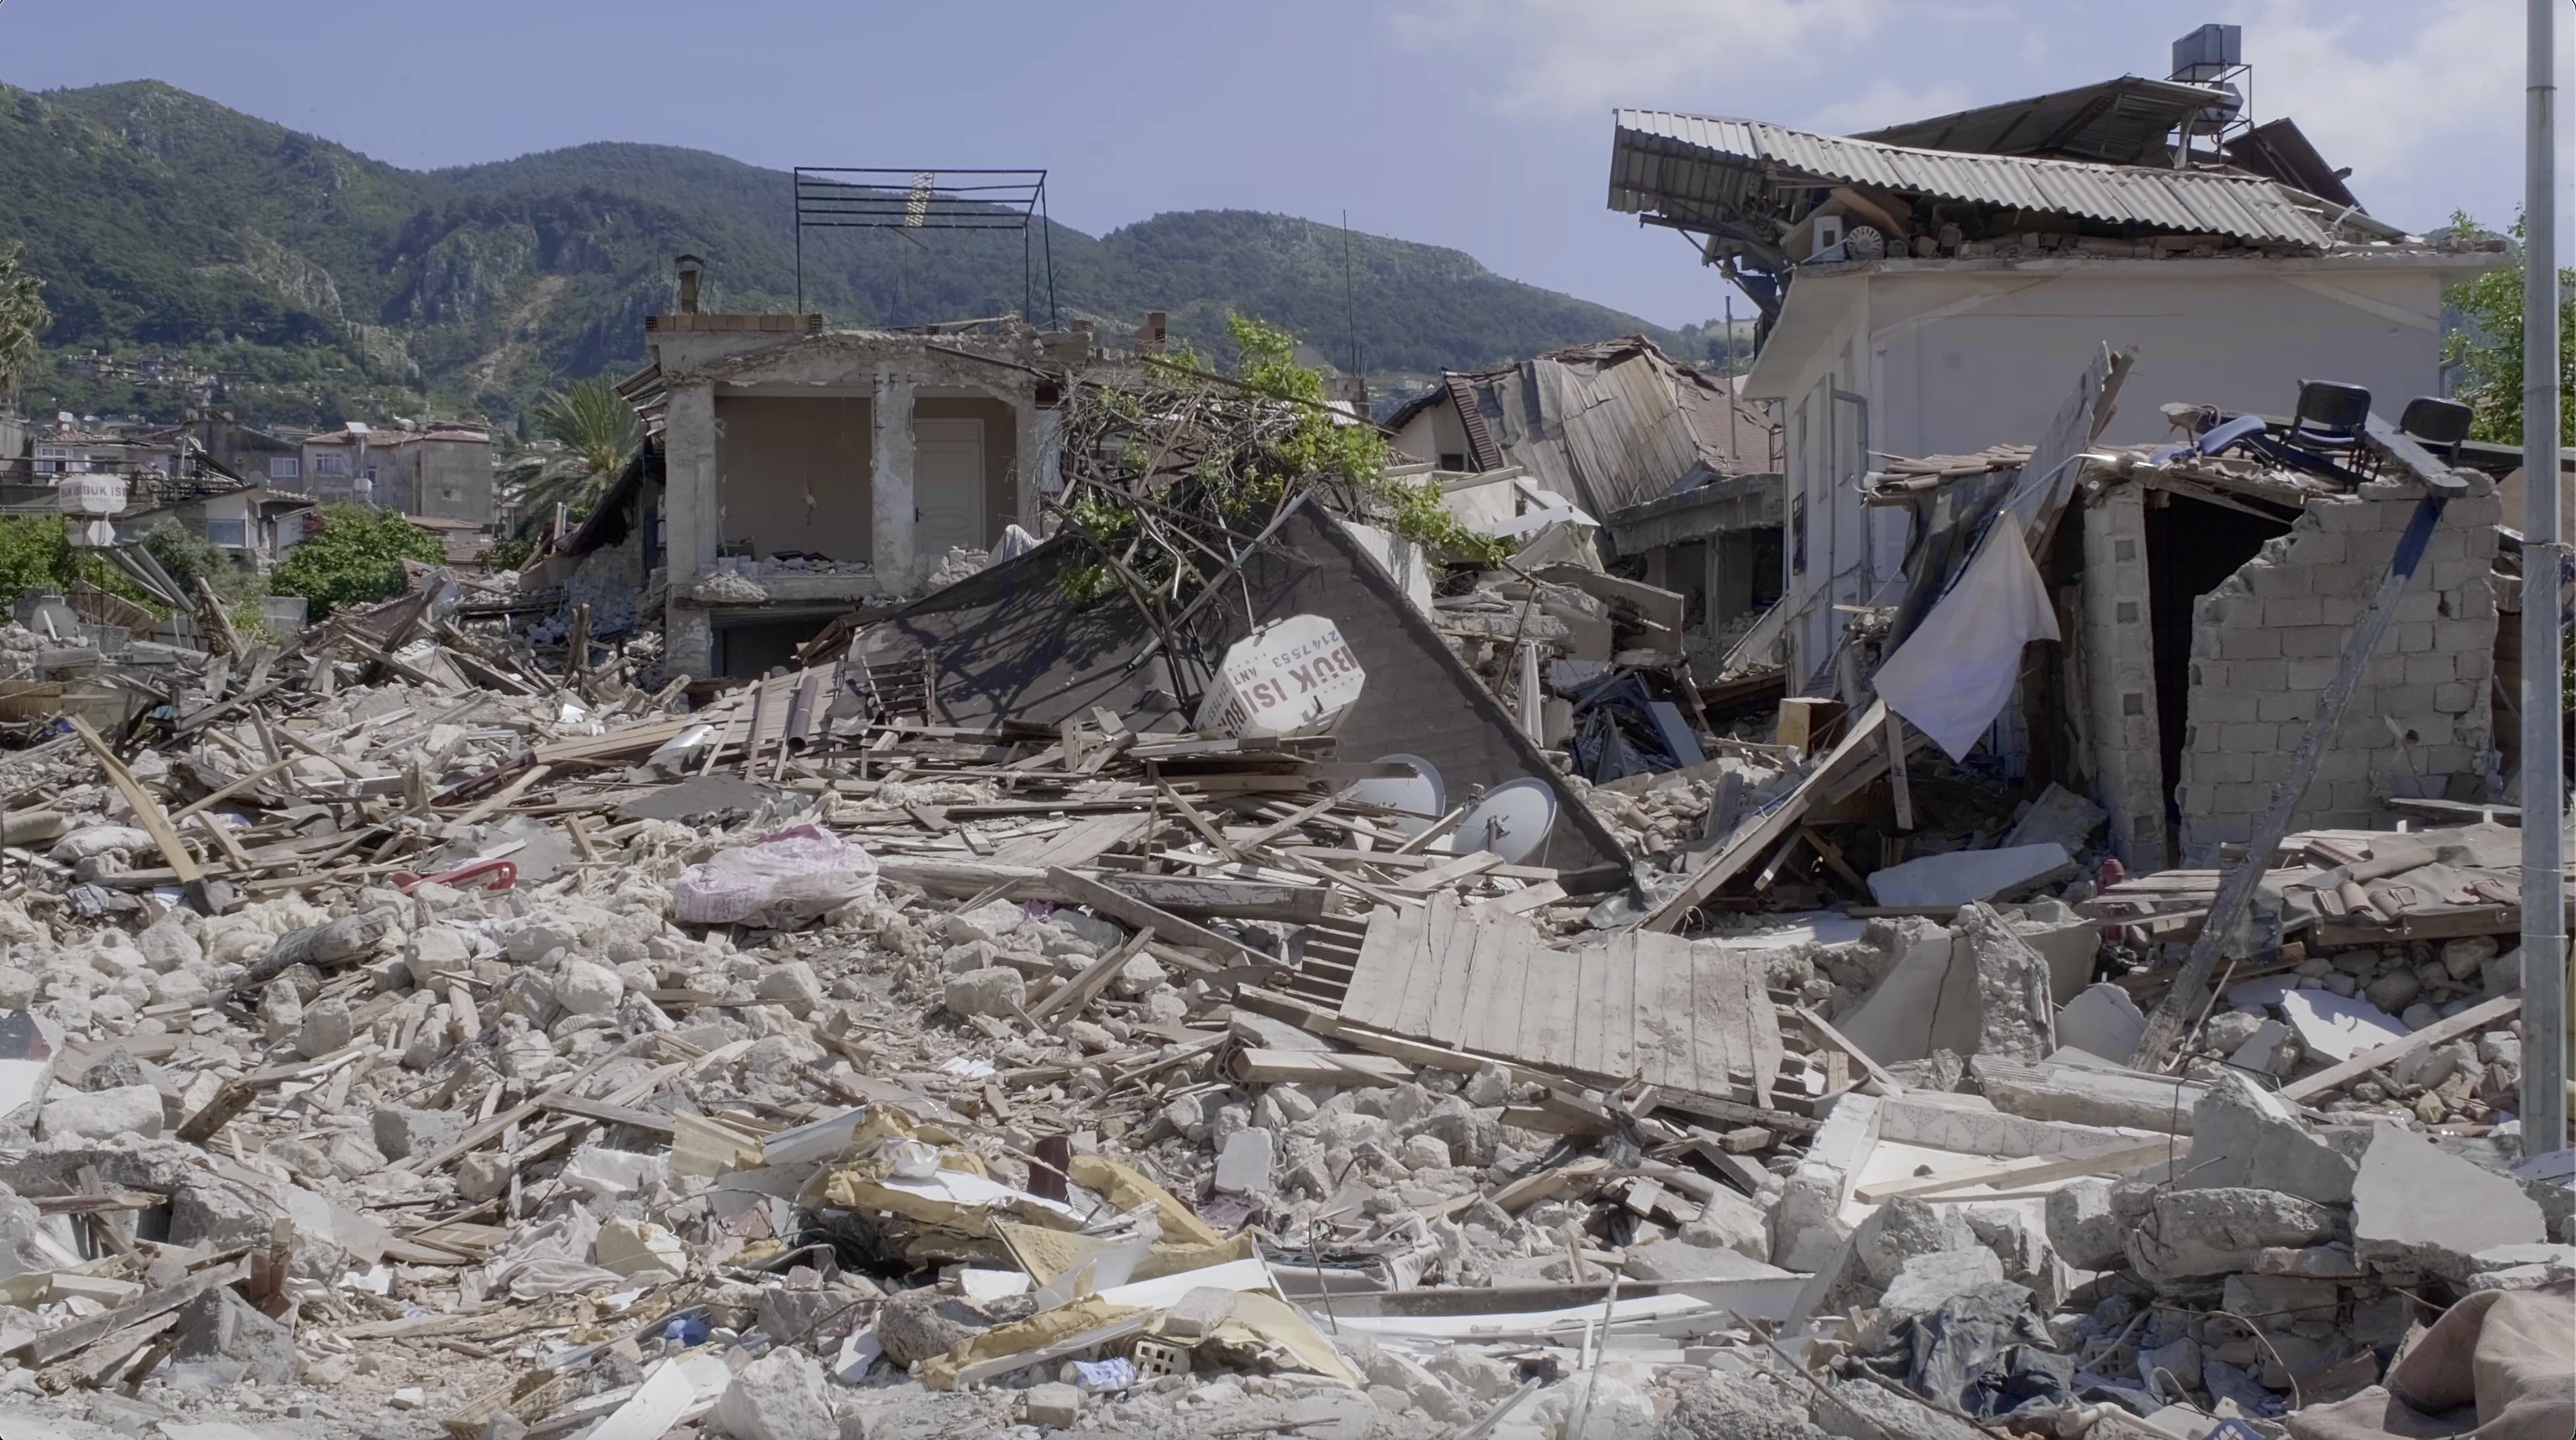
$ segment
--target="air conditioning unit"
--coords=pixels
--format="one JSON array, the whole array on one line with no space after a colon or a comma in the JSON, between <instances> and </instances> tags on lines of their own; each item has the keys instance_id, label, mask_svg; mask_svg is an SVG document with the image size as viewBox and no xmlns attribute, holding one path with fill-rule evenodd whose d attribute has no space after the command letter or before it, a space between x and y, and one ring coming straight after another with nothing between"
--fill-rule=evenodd
<instances>
[{"instance_id":1,"label":"air conditioning unit","mask_svg":"<svg viewBox=\"0 0 2576 1440\"><path fill-rule=\"evenodd\" d=\"M1839 263L1845 259L1845 220L1840 213L1832 213L1816 216L1813 223L1813 246L1808 263Z\"/></svg>"}]
</instances>

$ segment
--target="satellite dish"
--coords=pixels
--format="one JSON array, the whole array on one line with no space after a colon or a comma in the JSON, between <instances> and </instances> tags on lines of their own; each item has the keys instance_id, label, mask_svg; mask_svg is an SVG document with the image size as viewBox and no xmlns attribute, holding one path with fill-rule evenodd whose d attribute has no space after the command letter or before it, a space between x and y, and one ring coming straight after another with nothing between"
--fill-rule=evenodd
<instances>
[{"instance_id":1,"label":"satellite dish","mask_svg":"<svg viewBox=\"0 0 2576 1440\"><path fill-rule=\"evenodd\" d=\"M1505 864L1519 864L1536 854L1551 832L1558 808L1553 788L1544 781L1524 778L1494 787L1468 809L1454 829L1431 847L1444 853L1467 854L1483 849L1499 854Z\"/></svg>"},{"instance_id":2,"label":"satellite dish","mask_svg":"<svg viewBox=\"0 0 2576 1440\"><path fill-rule=\"evenodd\" d=\"M1434 765L1419 756L1398 753L1380 757L1376 763L1408 765L1415 773L1407 778L1370 779L1357 782L1355 799L1401 812L1384 820L1385 827L1409 838L1426 830L1445 812L1445 787Z\"/></svg>"}]
</instances>

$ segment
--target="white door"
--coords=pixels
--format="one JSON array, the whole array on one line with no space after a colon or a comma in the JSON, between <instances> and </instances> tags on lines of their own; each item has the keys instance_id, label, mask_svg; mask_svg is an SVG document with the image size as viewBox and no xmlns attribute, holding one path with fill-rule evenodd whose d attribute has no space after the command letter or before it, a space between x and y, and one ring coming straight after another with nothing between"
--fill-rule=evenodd
<instances>
[{"instance_id":1,"label":"white door","mask_svg":"<svg viewBox=\"0 0 2576 1440\"><path fill-rule=\"evenodd\" d=\"M987 549L983 421L975 419L914 420L916 533L917 553L933 567L953 548Z\"/></svg>"}]
</instances>

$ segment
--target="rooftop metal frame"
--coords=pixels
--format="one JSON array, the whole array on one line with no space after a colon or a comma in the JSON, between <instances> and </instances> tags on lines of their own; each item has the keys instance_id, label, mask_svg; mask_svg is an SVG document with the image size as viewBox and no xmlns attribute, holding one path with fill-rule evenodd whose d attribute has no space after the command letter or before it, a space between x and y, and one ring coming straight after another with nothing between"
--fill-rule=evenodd
<instances>
[{"instance_id":1,"label":"rooftop metal frame","mask_svg":"<svg viewBox=\"0 0 2576 1440\"><path fill-rule=\"evenodd\" d=\"M1033 316L1037 279L1043 273L1051 326L1058 322L1046 191L1047 169L954 169L800 166L793 169L794 223L796 238L797 311L804 311L804 242L808 229L1019 231L1023 238L1024 316Z\"/></svg>"}]
</instances>

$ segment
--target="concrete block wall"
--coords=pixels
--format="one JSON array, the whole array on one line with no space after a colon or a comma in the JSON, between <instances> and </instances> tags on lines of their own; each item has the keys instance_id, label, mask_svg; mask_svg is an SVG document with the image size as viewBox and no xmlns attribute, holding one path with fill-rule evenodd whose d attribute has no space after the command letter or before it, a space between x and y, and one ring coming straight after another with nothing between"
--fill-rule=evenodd
<instances>
[{"instance_id":1,"label":"concrete block wall","mask_svg":"<svg viewBox=\"0 0 2576 1440\"><path fill-rule=\"evenodd\" d=\"M2266 810L2336 671L2352 628L2368 607L2417 501L2397 485L2373 483L2360 495L2314 499L2293 528L2195 605L2185 748L2178 788L2183 866L2214 866L2221 843L2246 840ZM2500 504L2489 494L2452 501L2335 735L2328 741L2292 828L2386 827L2394 820L2381 798L2400 793L2467 799L2482 795L2493 749L2488 697L2497 622L2489 576Z\"/></svg>"},{"instance_id":2,"label":"concrete block wall","mask_svg":"<svg viewBox=\"0 0 2576 1440\"><path fill-rule=\"evenodd\" d=\"M2083 511L2084 575L2081 650L2094 798L2107 811L2112 850L2134 871L2161 869L2168 864L2168 841L2151 623L2146 612L2149 585L2143 497L2140 486L2125 484L2105 488Z\"/></svg>"}]
</instances>

